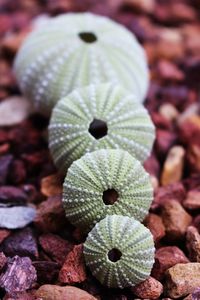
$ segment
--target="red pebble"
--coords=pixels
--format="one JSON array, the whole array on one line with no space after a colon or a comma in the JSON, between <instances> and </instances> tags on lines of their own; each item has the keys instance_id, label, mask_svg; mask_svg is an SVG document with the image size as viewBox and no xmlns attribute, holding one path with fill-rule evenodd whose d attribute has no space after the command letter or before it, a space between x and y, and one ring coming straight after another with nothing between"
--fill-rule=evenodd
<instances>
[{"instance_id":1,"label":"red pebble","mask_svg":"<svg viewBox=\"0 0 200 300\"><path fill-rule=\"evenodd\" d=\"M76 245L66 258L65 262L59 274L59 280L61 283L65 283L70 284L83 282L86 278L86 273L84 261L83 256L83 246L81 243L80 245Z\"/></svg>"}]
</instances>

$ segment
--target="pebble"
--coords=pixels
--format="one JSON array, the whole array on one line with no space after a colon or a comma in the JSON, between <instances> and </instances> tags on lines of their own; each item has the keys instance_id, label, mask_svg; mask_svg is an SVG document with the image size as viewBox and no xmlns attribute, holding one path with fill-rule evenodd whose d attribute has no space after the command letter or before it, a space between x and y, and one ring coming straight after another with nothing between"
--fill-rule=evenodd
<instances>
[{"instance_id":1,"label":"pebble","mask_svg":"<svg viewBox=\"0 0 200 300\"><path fill-rule=\"evenodd\" d=\"M156 211L160 209L164 204L172 200L175 200L179 202L183 202L184 198L185 200L186 193L185 189L182 183L176 183L161 187L159 187L155 192L155 194L154 199L152 203L151 208L152 211Z\"/></svg>"},{"instance_id":2,"label":"pebble","mask_svg":"<svg viewBox=\"0 0 200 300\"><path fill-rule=\"evenodd\" d=\"M65 262L60 271L59 276L59 281L62 283L72 284L77 283L83 282L87 278L84 260L83 255L83 246L81 243L80 245L76 245L72 250L67 256Z\"/></svg>"},{"instance_id":3,"label":"pebble","mask_svg":"<svg viewBox=\"0 0 200 300\"><path fill-rule=\"evenodd\" d=\"M171 148L168 154L164 164L162 173L161 178L161 183L163 186L166 185L178 182L181 180L183 172L184 164L185 151L183 147L179 146L175 146Z\"/></svg>"},{"instance_id":4,"label":"pebble","mask_svg":"<svg viewBox=\"0 0 200 300\"><path fill-rule=\"evenodd\" d=\"M33 221L36 213L34 208L25 206L14 206L12 207L0 208L0 227L6 228L9 229L16 229L25 227L27 225Z\"/></svg>"},{"instance_id":5,"label":"pebble","mask_svg":"<svg viewBox=\"0 0 200 300\"><path fill-rule=\"evenodd\" d=\"M191 223L192 222L192 218L184 209L181 205L180 203L175 200L170 200L172 201L169 201L163 205L161 214L164 225L166 230L166 234L168 238L168 240L172 241L183 238L186 232L187 228Z\"/></svg>"},{"instance_id":6,"label":"pebble","mask_svg":"<svg viewBox=\"0 0 200 300\"><path fill-rule=\"evenodd\" d=\"M192 210L196 210L200 209L200 191L198 190L192 190L188 192L186 198L183 202L183 206L187 209Z\"/></svg>"},{"instance_id":7,"label":"pebble","mask_svg":"<svg viewBox=\"0 0 200 300\"><path fill-rule=\"evenodd\" d=\"M190 225L187 229L186 236L186 244L189 255L190 260L193 262L199 262L200 264L200 235L198 231L195 227L191 226Z\"/></svg>"},{"instance_id":8,"label":"pebble","mask_svg":"<svg viewBox=\"0 0 200 300\"><path fill-rule=\"evenodd\" d=\"M36 276L36 271L31 262L30 258L26 257L23 257L15 256L12 258L8 258L7 263L7 267L5 271L1 274L0 279L0 286L6 290L7 292L11 293L24 291L30 289L36 281L37 275Z\"/></svg>"},{"instance_id":9,"label":"pebble","mask_svg":"<svg viewBox=\"0 0 200 300\"><path fill-rule=\"evenodd\" d=\"M144 299L156 299L160 297L160 296L163 292L163 286L159 281L154 278L150 276L144 281L140 283L131 289L134 294L138 297Z\"/></svg>"},{"instance_id":10,"label":"pebble","mask_svg":"<svg viewBox=\"0 0 200 300\"><path fill-rule=\"evenodd\" d=\"M175 299L178 298L183 297L189 294L194 292L196 288L200 287L200 263L188 263L186 264L177 264L169 269L166 273L165 290L166 294L170 297Z\"/></svg>"},{"instance_id":11,"label":"pebble","mask_svg":"<svg viewBox=\"0 0 200 300\"><path fill-rule=\"evenodd\" d=\"M188 263L189 261L182 250L175 246L166 246L158 249L155 254L155 262L153 266L152 272L152 276L158 280L162 280L165 274L166 270L167 270L171 267L179 263Z\"/></svg>"},{"instance_id":12,"label":"pebble","mask_svg":"<svg viewBox=\"0 0 200 300\"><path fill-rule=\"evenodd\" d=\"M65 213L62 204L61 197L60 195L58 196L54 196L50 197L45 201L42 202L38 207L36 217L34 221L34 223L38 230L44 232L50 232L54 233L55 232L59 232L66 224Z\"/></svg>"},{"instance_id":13,"label":"pebble","mask_svg":"<svg viewBox=\"0 0 200 300\"><path fill-rule=\"evenodd\" d=\"M27 118L32 110L32 108L30 102L23 98L18 96L14 96L4 100L4 101L0 103L0 126L9 126L17 124L21 122Z\"/></svg>"},{"instance_id":14,"label":"pebble","mask_svg":"<svg viewBox=\"0 0 200 300\"><path fill-rule=\"evenodd\" d=\"M39 241L40 245L45 253L53 260L61 265L63 264L68 253L72 250L73 246L71 243L54 234L48 233L49 234L44 234L39 237Z\"/></svg>"},{"instance_id":15,"label":"pebble","mask_svg":"<svg viewBox=\"0 0 200 300\"><path fill-rule=\"evenodd\" d=\"M8 237L7 238L0 247L7 256L11 256L17 255L22 256L20 257L27 256L31 258L31 259L35 259L39 256L38 252L38 248L36 239L32 229L28 227L25 228L19 231L14 232Z\"/></svg>"},{"instance_id":16,"label":"pebble","mask_svg":"<svg viewBox=\"0 0 200 300\"><path fill-rule=\"evenodd\" d=\"M62 193L62 183L61 179L57 173L50 175L46 177L42 178L41 183L41 190L42 194L48 197L57 195Z\"/></svg>"},{"instance_id":17,"label":"pebble","mask_svg":"<svg viewBox=\"0 0 200 300\"><path fill-rule=\"evenodd\" d=\"M152 234L154 238L155 243L156 243L162 239L165 235L165 228L161 217L153 213L149 213L147 217L145 218L144 223L146 227L148 227Z\"/></svg>"},{"instance_id":18,"label":"pebble","mask_svg":"<svg viewBox=\"0 0 200 300\"><path fill-rule=\"evenodd\" d=\"M80 289L76 287L70 286L65 286L63 287L55 285L42 285L36 292L36 296L42 298L42 300L97 300L97 299L85 291Z\"/></svg>"},{"instance_id":19,"label":"pebble","mask_svg":"<svg viewBox=\"0 0 200 300\"><path fill-rule=\"evenodd\" d=\"M175 106L170 103L166 103L162 105L161 105L159 109L159 113L166 119L171 122L176 120L178 118L179 114L179 113Z\"/></svg>"}]
</instances>

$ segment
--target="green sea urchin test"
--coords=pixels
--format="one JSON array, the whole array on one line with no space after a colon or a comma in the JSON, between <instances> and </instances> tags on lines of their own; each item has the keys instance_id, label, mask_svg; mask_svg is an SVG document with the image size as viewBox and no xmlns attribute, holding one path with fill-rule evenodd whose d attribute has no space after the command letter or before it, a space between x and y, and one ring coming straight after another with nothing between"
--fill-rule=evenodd
<instances>
[{"instance_id":1,"label":"green sea urchin test","mask_svg":"<svg viewBox=\"0 0 200 300\"><path fill-rule=\"evenodd\" d=\"M93 275L103 284L109 287L118 288L116 287L123 288L129 286L133 286L146 279L150 274L154 261L154 251L155 253L153 238L151 233L146 227L135 220L126 216L113 215L107 217L96 224L89 234L84 245L84 255L87 266L89 267Z\"/></svg>"},{"instance_id":2,"label":"green sea urchin test","mask_svg":"<svg viewBox=\"0 0 200 300\"><path fill-rule=\"evenodd\" d=\"M137 41L133 34L122 26L105 17L94 15L90 13L70 13L49 19L46 24L34 30L28 37L23 44L17 55L15 62L15 73L21 89L28 99L32 99L37 109L44 113L49 114L56 103L61 97L65 96L74 89L78 87L82 87L92 83L96 84L102 82L112 82L120 84L136 94L138 100L143 102L147 91L149 78L146 57L144 51Z\"/></svg>"},{"instance_id":3,"label":"green sea urchin test","mask_svg":"<svg viewBox=\"0 0 200 300\"><path fill-rule=\"evenodd\" d=\"M98 221L104 218L108 215L116 214L121 215L126 215L142 221L147 214L153 198L153 191L148 173L144 169L140 163L127 152L122 150L107 150L103 149L85 155L81 158L73 163L69 169L63 185L63 202L66 216L75 226L79 226L83 230L87 231L93 227Z\"/></svg>"},{"instance_id":4,"label":"green sea urchin test","mask_svg":"<svg viewBox=\"0 0 200 300\"><path fill-rule=\"evenodd\" d=\"M49 147L55 163L59 169L65 173L67 169L73 161L79 158L86 153L100 149L115 148L123 149L127 151L142 162L149 156L155 136L154 126L146 109L137 100L134 95L120 87L107 83L109 84L91 85L91 86L76 90L58 102L53 111L49 129Z\"/></svg>"}]
</instances>

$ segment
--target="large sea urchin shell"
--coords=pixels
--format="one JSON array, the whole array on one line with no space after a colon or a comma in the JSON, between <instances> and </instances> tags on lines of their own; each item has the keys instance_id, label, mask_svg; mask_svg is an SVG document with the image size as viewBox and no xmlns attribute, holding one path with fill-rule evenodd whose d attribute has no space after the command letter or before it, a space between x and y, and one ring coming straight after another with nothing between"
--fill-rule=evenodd
<instances>
[{"instance_id":1,"label":"large sea urchin shell","mask_svg":"<svg viewBox=\"0 0 200 300\"><path fill-rule=\"evenodd\" d=\"M95 226L89 234L84 245L84 254L86 263L92 272L93 275L103 284L109 287L116 287L123 288L129 286L133 286L146 279L150 274L154 261L154 245L153 238L149 230L137 221L126 216L113 215L107 217L99 222Z\"/></svg>"},{"instance_id":2,"label":"large sea urchin shell","mask_svg":"<svg viewBox=\"0 0 200 300\"><path fill-rule=\"evenodd\" d=\"M21 89L28 98L32 99L37 109L45 113L49 113L59 99L78 87L82 87L92 83L96 84L102 82L112 81L120 84L135 93L138 100L143 101L147 91L149 78L145 53L133 35L127 29L105 17L94 15L90 13L69 13L53 18L46 22L46 24L34 30L25 41L18 53L15 63L15 73Z\"/></svg>"},{"instance_id":3,"label":"large sea urchin shell","mask_svg":"<svg viewBox=\"0 0 200 300\"><path fill-rule=\"evenodd\" d=\"M99 149L116 148L124 149L134 156L139 160L143 162L149 155L151 150L155 135L154 130L154 126L146 109L136 100L134 95L120 87L112 84L91 85L91 86L76 90L66 97L60 100L54 109L49 128L49 146L55 163L60 171L66 172L67 167L75 160L79 158L87 152L91 152Z\"/></svg>"},{"instance_id":4,"label":"large sea urchin shell","mask_svg":"<svg viewBox=\"0 0 200 300\"><path fill-rule=\"evenodd\" d=\"M151 203L153 198L153 191L148 174L144 169L140 163L127 152L122 150L107 150L103 149L85 155L80 159L74 162L69 169L63 187L63 202L67 218L76 226L80 226L82 230L88 231L100 220L104 218L108 215L116 214L121 215L126 215L142 221L148 212Z\"/></svg>"}]
</instances>

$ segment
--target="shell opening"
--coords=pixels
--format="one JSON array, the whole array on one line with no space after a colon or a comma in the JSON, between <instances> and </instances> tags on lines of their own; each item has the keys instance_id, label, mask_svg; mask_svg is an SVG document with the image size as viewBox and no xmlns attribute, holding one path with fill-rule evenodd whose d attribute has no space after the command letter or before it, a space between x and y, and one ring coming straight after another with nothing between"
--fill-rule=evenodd
<instances>
[{"instance_id":1,"label":"shell opening","mask_svg":"<svg viewBox=\"0 0 200 300\"><path fill-rule=\"evenodd\" d=\"M113 205L117 200L118 202L118 196L119 198L118 192L114 189L109 189L105 191L104 190L102 198L105 205Z\"/></svg>"},{"instance_id":2,"label":"shell opening","mask_svg":"<svg viewBox=\"0 0 200 300\"><path fill-rule=\"evenodd\" d=\"M96 139L100 139L105 136L107 135L108 130L107 123L104 121L97 119L92 119L94 120L90 123L89 128L88 130L91 135Z\"/></svg>"},{"instance_id":3,"label":"shell opening","mask_svg":"<svg viewBox=\"0 0 200 300\"><path fill-rule=\"evenodd\" d=\"M79 33L79 35L80 39L86 43L93 43L97 41L97 38L95 34L91 32L83 32Z\"/></svg>"},{"instance_id":4,"label":"shell opening","mask_svg":"<svg viewBox=\"0 0 200 300\"><path fill-rule=\"evenodd\" d=\"M107 255L108 255L108 259L112 262L116 262L119 261L122 255L121 251L116 248L114 248L110 250Z\"/></svg>"}]
</instances>

